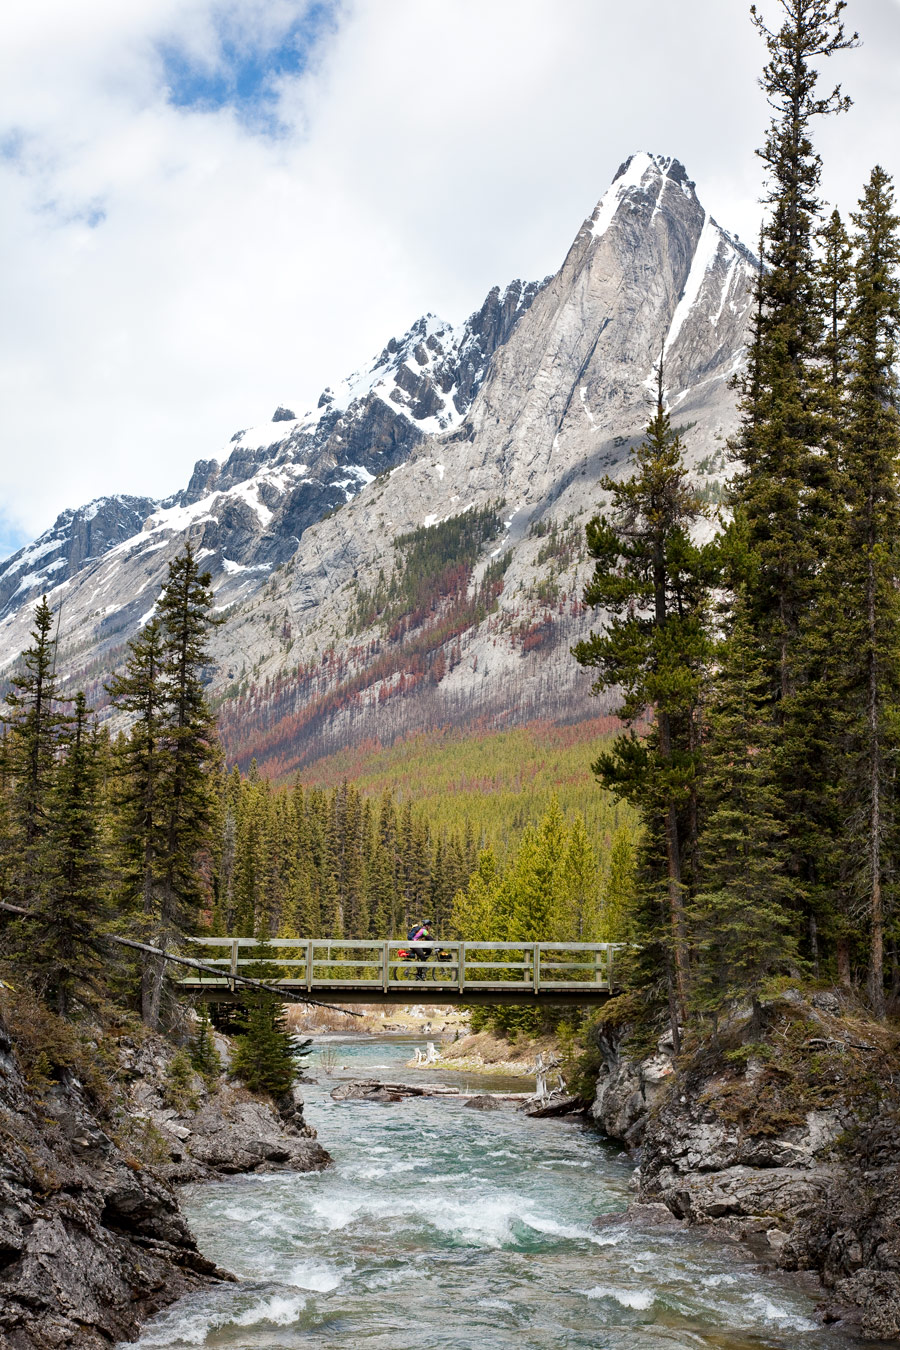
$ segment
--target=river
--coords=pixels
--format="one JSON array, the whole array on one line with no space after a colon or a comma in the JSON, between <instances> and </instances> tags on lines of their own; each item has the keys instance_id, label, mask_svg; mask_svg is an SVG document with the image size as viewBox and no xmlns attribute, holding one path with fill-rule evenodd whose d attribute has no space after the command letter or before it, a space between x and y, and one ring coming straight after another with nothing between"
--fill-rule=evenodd
<instances>
[{"instance_id":1,"label":"river","mask_svg":"<svg viewBox=\"0 0 900 1350\"><path fill-rule=\"evenodd\" d=\"M138 1347L183 1350L196 1346L270 1350L304 1347L379 1350L495 1350L562 1347L626 1350L751 1350L842 1350L858 1343L815 1322L815 1293L790 1276L760 1273L735 1246L700 1235L620 1225L592 1230L594 1216L626 1208L631 1167L618 1149L572 1121L529 1121L512 1109L479 1112L451 1099L409 1099L397 1104L333 1103L328 1094L335 1080L322 1070L321 1057L337 1079L370 1076L421 1083L421 1073L403 1068L419 1041L369 1037L321 1042L310 1070L321 1081L306 1088L307 1116L336 1162L325 1174L246 1176L185 1188L183 1206L205 1254L240 1277L241 1283L190 1296L148 1323ZM432 1071L432 1078L475 1090L522 1089L520 1082Z\"/></svg>"}]
</instances>

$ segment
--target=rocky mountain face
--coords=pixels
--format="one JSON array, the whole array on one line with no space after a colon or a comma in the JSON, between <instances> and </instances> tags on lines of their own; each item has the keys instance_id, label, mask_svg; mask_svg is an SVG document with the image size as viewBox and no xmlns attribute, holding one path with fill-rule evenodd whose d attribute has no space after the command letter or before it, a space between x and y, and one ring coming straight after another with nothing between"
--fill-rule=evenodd
<instances>
[{"instance_id":1,"label":"rocky mountain face","mask_svg":"<svg viewBox=\"0 0 900 1350\"><path fill-rule=\"evenodd\" d=\"M48 531L0 565L0 615L5 617L28 605L45 592L69 581L87 566L101 557L116 545L133 537L159 503L150 498L117 495L96 500L83 508L64 511Z\"/></svg>"},{"instance_id":2,"label":"rocky mountain face","mask_svg":"<svg viewBox=\"0 0 900 1350\"><path fill-rule=\"evenodd\" d=\"M662 355L673 421L685 428L689 461L709 499L715 502L724 470L725 442L737 422L729 378L740 367L749 315L753 257L709 217L679 161L640 153L625 163L551 279L492 290L481 309L456 329L428 315L300 418L281 407L269 425L236 433L226 462L199 461L187 489L152 508L126 538L115 533L124 498L95 504L92 551L79 553L68 517L0 569L5 608L0 624L0 659L7 670L26 642L32 601L49 585L50 604L63 605L60 660L68 678L95 690L153 607L169 561L189 538L210 569L225 621L213 638L212 692L223 700L221 721L230 753L285 773L348 741L451 723L582 717L590 706L588 678L569 657L569 647L591 627L579 599L588 571L582 544L584 523L603 504L602 476L622 473L646 422L655 366Z\"/></svg>"}]
</instances>

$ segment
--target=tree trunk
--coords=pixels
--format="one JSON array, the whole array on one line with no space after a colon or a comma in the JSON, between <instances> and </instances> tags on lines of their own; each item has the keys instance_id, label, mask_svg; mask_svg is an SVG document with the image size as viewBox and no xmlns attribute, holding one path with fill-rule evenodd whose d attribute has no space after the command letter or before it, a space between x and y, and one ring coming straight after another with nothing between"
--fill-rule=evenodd
<instances>
[{"instance_id":1,"label":"tree trunk","mask_svg":"<svg viewBox=\"0 0 900 1350\"><path fill-rule=\"evenodd\" d=\"M159 958L144 952L141 961L141 1016L144 1023L152 1030L158 1030L158 998L154 993L159 982ZM143 898L142 905L145 924L144 941L155 940L156 934L152 932L155 899L153 879L154 853L152 843L148 836L153 824L146 824L147 817L153 813L147 812L145 816L145 826L148 832L145 836L143 879Z\"/></svg>"},{"instance_id":2,"label":"tree trunk","mask_svg":"<svg viewBox=\"0 0 900 1350\"><path fill-rule=\"evenodd\" d=\"M867 567L868 686L868 702L867 711L868 731L869 785L868 858L870 878L870 946L868 976L869 998L876 1017L883 1018L885 1013L883 956L884 918L881 876L881 842L882 824L880 744L876 615L876 589L873 528L873 503L870 495L868 506L869 516L869 531Z\"/></svg>"},{"instance_id":3,"label":"tree trunk","mask_svg":"<svg viewBox=\"0 0 900 1350\"><path fill-rule=\"evenodd\" d=\"M675 969L675 980L679 1015L682 1021L686 1020L687 999L690 980L686 926L682 890L681 867L678 824L675 804L670 802L665 814L665 833L667 876L667 890ZM661 753L665 761L671 760L671 741L668 715L660 710L657 717Z\"/></svg>"},{"instance_id":4,"label":"tree trunk","mask_svg":"<svg viewBox=\"0 0 900 1350\"><path fill-rule=\"evenodd\" d=\"M810 945L810 951L814 974L817 979L819 976L819 957L818 936L816 919L814 914L810 912L808 924Z\"/></svg>"},{"instance_id":5,"label":"tree trunk","mask_svg":"<svg viewBox=\"0 0 900 1350\"><path fill-rule=\"evenodd\" d=\"M676 996L675 983L673 979L671 957L667 956L666 961L666 976L670 1025L673 1043L673 1052L677 1057L681 1052L680 1021L678 1003Z\"/></svg>"},{"instance_id":6,"label":"tree trunk","mask_svg":"<svg viewBox=\"0 0 900 1350\"><path fill-rule=\"evenodd\" d=\"M849 941L845 935L840 935L837 940L836 949L838 980L843 987L848 989L852 988L852 982Z\"/></svg>"}]
</instances>

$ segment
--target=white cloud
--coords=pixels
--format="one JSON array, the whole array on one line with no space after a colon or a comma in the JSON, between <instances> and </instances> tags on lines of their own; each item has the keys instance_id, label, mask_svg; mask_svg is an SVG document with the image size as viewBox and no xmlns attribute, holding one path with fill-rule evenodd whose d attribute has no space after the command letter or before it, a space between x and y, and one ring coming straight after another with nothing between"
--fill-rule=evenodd
<instances>
[{"instance_id":1,"label":"white cloud","mask_svg":"<svg viewBox=\"0 0 900 1350\"><path fill-rule=\"evenodd\" d=\"M6 206L0 225L5 320L0 338L0 440L7 515L31 534L45 527L61 508L113 490L161 495L183 484L194 458L218 454L234 429L266 419L278 402L305 406L428 308L457 320L476 306L492 283L552 272L622 158L644 147L682 158L713 214L752 243L757 221L758 167L753 155L768 114L754 81L763 57L740 0L490 0L347 0L304 72L276 79L281 134L262 135L232 106L205 111L172 105L161 49L177 50L204 72L221 70L223 33L239 48L274 40L305 7L297 0L18 0L6 18L0 68L0 186ZM842 78L858 107L818 138L828 157L825 189L848 207L874 160L897 168L895 67L900 46L900 7L885 0L855 0L849 17L868 41L861 51L840 56L826 78Z\"/></svg>"}]
</instances>

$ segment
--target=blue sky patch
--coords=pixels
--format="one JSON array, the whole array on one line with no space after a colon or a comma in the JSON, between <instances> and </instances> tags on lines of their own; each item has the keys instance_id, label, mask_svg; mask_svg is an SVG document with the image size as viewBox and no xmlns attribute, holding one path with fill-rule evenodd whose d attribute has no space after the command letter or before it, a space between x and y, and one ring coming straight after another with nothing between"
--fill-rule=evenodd
<instances>
[{"instance_id":1,"label":"blue sky patch","mask_svg":"<svg viewBox=\"0 0 900 1350\"><path fill-rule=\"evenodd\" d=\"M0 513L0 563L31 541L33 536L22 527Z\"/></svg>"},{"instance_id":2,"label":"blue sky patch","mask_svg":"<svg viewBox=\"0 0 900 1350\"><path fill-rule=\"evenodd\" d=\"M13 163L21 163L25 146L25 134L20 128L14 127L0 134L0 159Z\"/></svg>"},{"instance_id":3,"label":"blue sky patch","mask_svg":"<svg viewBox=\"0 0 900 1350\"><path fill-rule=\"evenodd\" d=\"M313 0L290 26L265 46L254 45L252 34L236 36L223 28L219 34L219 59L214 67L195 61L188 52L171 44L161 44L159 50L163 65L163 77L169 92L169 101L178 108L212 111L225 107L235 108L243 120L267 131L277 130L273 109L275 94L273 84L280 75L302 73L319 43L335 29L338 0Z\"/></svg>"}]
</instances>

